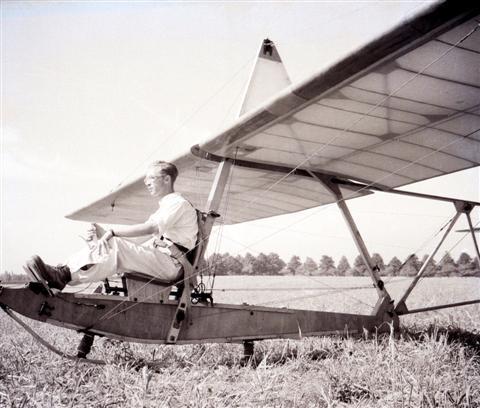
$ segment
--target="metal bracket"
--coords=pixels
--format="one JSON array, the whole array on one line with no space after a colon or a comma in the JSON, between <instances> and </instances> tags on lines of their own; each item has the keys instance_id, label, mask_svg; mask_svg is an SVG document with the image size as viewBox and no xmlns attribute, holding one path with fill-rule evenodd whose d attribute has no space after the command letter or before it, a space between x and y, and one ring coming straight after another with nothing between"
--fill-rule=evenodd
<instances>
[{"instance_id":1,"label":"metal bracket","mask_svg":"<svg viewBox=\"0 0 480 408\"><path fill-rule=\"evenodd\" d=\"M55 308L51 306L50 306L46 301L41 304L38 314L40 316L44 315L48 317L51 317L52 313L51 313Z\"/></svg>"}]
</instances>

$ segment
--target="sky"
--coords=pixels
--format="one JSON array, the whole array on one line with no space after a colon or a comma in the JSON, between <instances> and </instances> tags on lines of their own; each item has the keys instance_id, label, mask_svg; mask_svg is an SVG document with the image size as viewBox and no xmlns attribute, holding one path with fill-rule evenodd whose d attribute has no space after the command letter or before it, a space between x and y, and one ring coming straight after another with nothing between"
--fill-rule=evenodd
<instances>
[{"instance_id":1,"label":"sky","mask_svg":"<svg viewBox=\"0 0 480 408\"><path fill-rule=\"evenodd\" d=\"M430 3L413 1L369 2L341 1L300 3L274 2L236 2L68 1L1 1L1 215L0 271L21 272L23 263L33 254L39 254L50 264L60 263L85 244L81 241L88 224L65 219L65 215L99 198L121 184L140 176L152 159L171 159L225 127L236 118L245 86L260 43L266 37L274 40L293 83L297 83L331 64ZM335 204L300 213L216 229L212 237L209 251L229 252L233 254L278 252L286 262L294 254L319 260L325 253L338 261L343 254L352 262L357 253L346 226ZM452 204L388 195L382 193L350 201L349 206L370 251L380 253L387 262L395 255L402 259L415 251L421 258L435 243L439 231L455 212ZM479 168L408 186L408 190L480 201ZM463 250L475 255L471 239L455 232L438 253L450 250L455 258ZM472 215L475 224L480 212L477 208ZM462 219L457 226L466 228L466 221Z\"/></svg>"}]
</instances>

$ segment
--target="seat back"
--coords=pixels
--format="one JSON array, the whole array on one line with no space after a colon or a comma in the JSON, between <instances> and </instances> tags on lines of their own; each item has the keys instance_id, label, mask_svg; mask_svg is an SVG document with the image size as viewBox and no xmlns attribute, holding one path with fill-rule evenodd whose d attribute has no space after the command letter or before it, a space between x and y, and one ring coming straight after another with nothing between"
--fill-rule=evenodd
<instances>
[{"instance_id":1,"label":"seat back","mask_svg":"<svg viewBox=\"0 0 480 408\"><path fill-rule=\"evenodd\" d=\"M197 215L197 219L198 231L197 236L196 245L194 250L190 251L192 254L191 259L187 258L193 266L195 276L197 276L201 270L204 266L204 256L208 242L211 227L208 226L207 221L211 216L215 218L218 216L215 214L210 214L196 209Z\"/></svg>"}]
</instances>

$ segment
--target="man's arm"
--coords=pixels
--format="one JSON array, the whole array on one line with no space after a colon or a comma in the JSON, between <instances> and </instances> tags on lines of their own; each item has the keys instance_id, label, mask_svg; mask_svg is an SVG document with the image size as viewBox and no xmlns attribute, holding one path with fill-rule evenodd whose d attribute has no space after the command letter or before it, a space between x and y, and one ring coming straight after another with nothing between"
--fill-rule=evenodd
<instances>
[{"instance_id":1,"label":"man's arm","mask_svg":"<svg viewBox=\"0 0 480 408\"><path fill-rule=\"evenodd\" d=\"M144 222L146 223L132 225L128 226L123 226L115 227L115 229L109 231L112 231L114 236L123 237L138 237L157 233L159 229L157 223L148 222Z\"/></svg>"},{"instance_id":2,"label":"man's arm","mask_svg":"<svg viewBox=\"0 0 480 408\"><path fill-rule=\"evenodd\" d=\"M91 228L88 232L89 236L88 236L91 240L95 235L99 238L103 240L109 240L112 236L125 237L138 237L158 233L159 229L157 224L154 222L148 221L144 223L127 226L119 226L114 229L107 230L98 224L94 223Z\"/></svg>"}]
</instances>

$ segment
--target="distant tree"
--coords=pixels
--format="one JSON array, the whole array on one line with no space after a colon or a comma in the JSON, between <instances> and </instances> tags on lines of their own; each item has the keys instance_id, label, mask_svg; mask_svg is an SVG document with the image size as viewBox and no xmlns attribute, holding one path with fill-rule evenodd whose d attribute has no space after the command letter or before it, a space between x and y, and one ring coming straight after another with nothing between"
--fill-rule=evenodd
<instances>
[{"instance_id":1,"label":"distant tree","mask_svg":"<svg viewBox=\"0 0 480 408\"><path fill-rule=\"evenodd\" d=\"M206 260L210 270L214 273L217 274L217 270L219 270L219 275L223 275L223 269L221 269L221 259L222 257L220 253L214 253L209 256Z\"/></svg>"},{"instance_id":2,"label":"distant tree","mask_svg":"<svg viewBox=\"0 0 480 408\"><path fill-rule=\"evenodd\" d=\"M17 273L9 271L4 271L4 272L0 274L0 282L27 282L30 280L28 276L26 274L22 273Z\"/></svg>"},{"instance_id":3,"label":"distant tree","mask_svg":"<svg viewBox=\"0 0 480 408\"><path fill-rule=\"evenodd\" d=\"M216 275L237 275L242 273L242 263L236 258L231 255L227 252L222 254L221 253L217 253L210 256L207 261L210 266Z\"/></svg>"},{"instance_id":4,"label":"distant tree","mask_svg":"<svg viewBox=\"0 0 480 408\"><path fill-rule=\"evenodd\" d=\"M435 261L432 257L429 262L424 273L424 276L436 276L437 266ZM429 255L427 255L425 254L422 259L421 264L422 269L423 267L426 261L427 262Z\"/></svg>"},{"instance_id":5,"label":"distant tree","mask_svg":"<svg viewBox=\"0 0 480 408\"><path fill-rule=\"evenodd\" d=\"M1 274L0 275L0 281L6 282L10 282L12 279L12 275L9 271L5 271Z\"/></svg>"},{"instance_id":6,"label":"distant tree","mask_svg":"<svg viewBox=\"0 0 480 408\"><path fill-rule=\"evenodd\" d=\"M457 261L457 265L466 265L472 262L472 258L471 257L468 253L464 252L462 252L459 256L458 260Z\"/></svg>"},{"instance_id":7,"label":"distant tree","mask_svg":"<svg viewBox=\"0 0 480 408\"><path fill-rule=\"evenodd\" d=\"M391 276L396 276L399 274L402 264L400 260L395 256L390 260L390 261L386 267L385 271L386 275Z\"/></svg>"},{"instance_id":8,"label":"distant tree","mask_svg":"<svg viewBox=\"0 0 480 408\"><path fill-rule=\"evenodd\" d=\"M310 257L306 257L305 261L303 264L303 270L306 275L316 275L318 272L318 266L316 262L311 258Z\"/></svg>"},{"instance_id":9,"label":"distant tree","mask_svg":"<svg viewBox=\"0 0 480 408\"><path fill-rule=\"evenodd\" d=\"M368 276L367 267L365 264L361 255L359 255L355 258L352 270L352 275L355 276Z\"/></svg>"},{"instance_id":10,"label":"distant tree","mask_svg":"<svg viewBox=\"0 0 480 408\"><path fill-rule=\"evenodd\" d=\"M256 257L255 257L252 263L252 274L255 275L268 275L268 258L266 254L262 253L261 253Z\"/></svg>"},{"instance_id":11,"label":"distant tree","mask_svg":"<svg viewBox=\"0 0 480 408\"><path fill-rule=\"evenodd\" d=\"M411 254L406 260L404 264L404 266L401 271L401 274L407 276L415 276L418 272L420 270L421 264L416 254Z\"/></svg>"},{"instance_id":12,"label":"distant tree","mask_svg":"<svg viewBox=\"0 0 480 408\"><path fill-rule=\"evenodd\" d=\"M288 263L286 267L289 274L296 275L299 271L300 267L301 269L302 264L299 256L295 255L293 255Z\"/></svg>"},{"instance_id":13,"label":"distant tree","mask_svg":"<svg viewBox=\"0 0 480 408\"><path fill-rule=\"evenodd\" d=\"M380 274L384 274L385 268L384 260L383 260L382 256L378 253L373 253L372 256L371 255L373 265L377 267Z\"/></svg>"},{"instance_id":14,"label":"distant tree","mask_svg":"<svg viewBox=\"0 0 480 408\"><path fill-rule=\"evenodd\" d=\"M250 275L253 274L253 264L256 258L251 254L248 251L242 259L241 260L243 266L242 267L242 274L246 275Z\"/></svg>"},{"instance_id":15,"label":"distant tree","mask_svg":"<svg viewBox=\"0 0 480 408\"><path fill-rule=\"evenodd\" d=\"M286 266L285 262L281 259L277 253L270 253L267 256L268 268L268 272L272 275L276 275L280 274L280 271Z\"/></svg>"},{"instance_id":16,"label":"distant tree","mask_svg":"<svg viewBox=\"0 0 480 408\"><path fill-rule=\"evenodd\" d=\"M224 259L224 264L226 269L230 275L240 275L242 272L243 266L238 257L233 257L231 254L230 256L227 252L227 256Z\"/></svg>"},{"instance_id":17,"label":"distant tree","mask_svg":"<svg viewBox=\"0 0 480 408\"><path fill-rule=\"evenodd\" d=\"M255 275L278 275L285 266L285 262L275 253L271 253L267 255L261 252L252 262L252 273Z\"/></svg>"},{"instance_id":18,"label":"distant tree","mask_svg":"<svg viewBox=\"0 0 480 408\"><path fill-rule=\"evenodd\" d=\"M454 261L449 252L447 251L442 258L439 263L437 269L437 275L440 276L444 277L449 276L456 276L457 274L457 266Z\"/></svg>"},{"instance_id":19,"label":"distant tree","mask_svg":"<svg viewBox=\"0 0 480 408\"><path fill-rule=\"evenodd\" d=\"M319 263L319 268L318 266L319 273L320 275L327 276L331 276L336 275L337 272L333 258L327 255L323 255Z\"/></svg>"},{"instance_id":20,"label":"distant tree","mask_svg":"<svg viewBox=\"0 0 480 408\"><path fill-rule=\"evenodd\" d=\"M457 261L458 268L458 272L460 276L475 276L476 269L478 268L474 261L468 253L464 252L462 252L459 256L459 257Z\"/></svg>"},{"instance_id":21,"label":"distant tree","mask_svg":"<svg viewBox=\"0 0 480 408\"><path fill-rule=\"evenodd\" d=\"M343 255L340 259L340 260L337 267L337 275L340 276L346 276L351 268L347 258L344 256Z\"/></svg>"}]
</instances>

